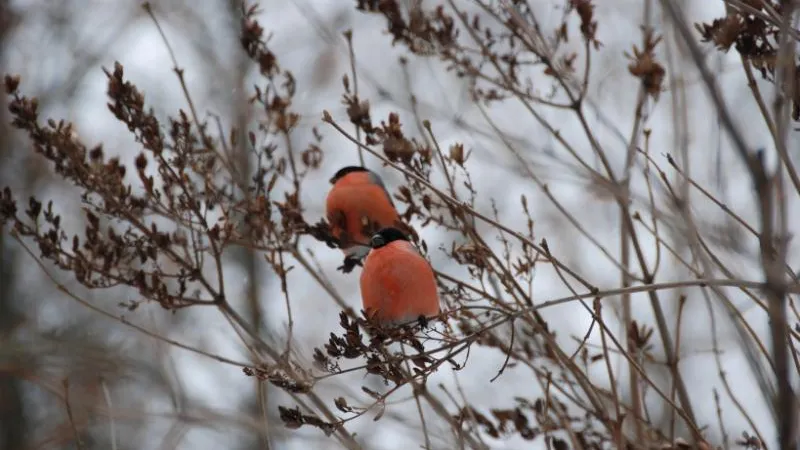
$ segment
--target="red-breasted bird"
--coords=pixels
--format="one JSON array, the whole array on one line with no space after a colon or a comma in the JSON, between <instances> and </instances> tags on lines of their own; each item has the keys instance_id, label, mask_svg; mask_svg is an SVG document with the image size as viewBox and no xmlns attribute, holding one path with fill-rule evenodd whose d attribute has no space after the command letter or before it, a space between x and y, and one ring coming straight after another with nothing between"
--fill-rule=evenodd
<instances>
[{"instance_id":1,"label":"red-breasted bird","mask_svg":"<svg viewBox=\"0 0 800 450\"><path fill-rule=\"evenodd\" d=\"M363 306L368 316L373 316L380 322L389 325L413 321L421 316L428 318L439 315L440 309L437 285L433 271L429 263L417 250L401 230L389 227L381 230L371 238L371 249L366 257L360 279L360 284Z\"/></svg>"},{"instance_id":2,"label":"red-breasted bird","mask_svg":"<svg viewBox=\"0 0 800 450\"><path fill-rule=\"evenodd\" d=\"M357 166L347 166L340 169L329 181L333 186L329 192L326 201L326 216L330 226L332 236L336 239L345 255L344 265L339 268L346 272L350 272L370 250L370 237L384 227L404 227L390 195L380 177L375 173L363 167Z\"/></svg>"}]
</instances>

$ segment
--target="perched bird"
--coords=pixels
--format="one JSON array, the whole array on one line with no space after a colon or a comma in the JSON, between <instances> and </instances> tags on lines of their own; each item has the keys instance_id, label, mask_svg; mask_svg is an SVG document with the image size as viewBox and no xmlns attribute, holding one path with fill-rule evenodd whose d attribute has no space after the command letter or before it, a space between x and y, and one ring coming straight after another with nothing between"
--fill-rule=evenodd
<instances>
[{"instance_id":1,"label":"perched bird","mask_svg":"<svg viewBox=\"0 0 800 450\"><path fill-rule=\"evenodd\" d=\"M363 167L357 166L348 166L340 169L330 180L332 187L326 199L326 215L333 236L338 242L345 255L344 265L339 268L346 272L350 272L370 250L369 245L371 236L382 228L389 227L404 227L392 200L381 179L377 174Z\"/></svg>"},{"instance_id":2,"label":"perched bird","mask_svg":"<svg viewBox=\"0 0 800 450\"><path fill-rule=\"evenodd\" d=\"M428 318L439 315L440 309L438 292L433 270L426 259L419 253L403 232L396 228L389 227L381 230L371 238L371 249L366 257L360 280L360 284L363 306L368 316L374 316L380 322L391 325L415 320L422 316Z\"/></svg>"}]
</instances>

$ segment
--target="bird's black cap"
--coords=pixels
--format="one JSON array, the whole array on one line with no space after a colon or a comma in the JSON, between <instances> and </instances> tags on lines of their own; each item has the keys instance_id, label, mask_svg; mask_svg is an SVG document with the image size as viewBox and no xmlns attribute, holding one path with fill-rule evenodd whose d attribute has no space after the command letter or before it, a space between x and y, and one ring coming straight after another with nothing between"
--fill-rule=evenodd
<instances>
[{"instance_id":1,"label":"bird's black cap","mask_svg":"<svg viewBox=\"0 0 800 450\"><path fill-rule=\"evenodd\" d=\"M368 172L367 168L360 166L345 166L337 171L331 179L329 180L331 184L335 183L340 179L348 174L356 172Z\"/></svg>"},{"instance_id":2,"label":"bird's black cap","mask_svg":"<svg viewBox=\"0 0 800 450\"><path fill-rule=\"evenodd\" d=\"M409 239L403 232L396 228L389 227L382 229L372 236L370 243L371 249L378 249L394 241L402 240L407 242Z\"/></svg>"}]
</instances>

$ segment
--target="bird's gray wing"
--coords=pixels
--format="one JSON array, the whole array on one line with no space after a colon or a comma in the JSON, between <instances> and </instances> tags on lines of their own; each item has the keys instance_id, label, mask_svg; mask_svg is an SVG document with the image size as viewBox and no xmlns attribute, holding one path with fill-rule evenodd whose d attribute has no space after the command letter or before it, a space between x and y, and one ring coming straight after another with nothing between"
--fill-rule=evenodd
<instances>
[{"instance_id":1,"label":"bird's gray wing","mask_svg":"<svg viewBox=\"0 0 800 450\"><path fill-rule=\"evenodd\" d=\"M381 187L389 201L392 206L396 208L392 198L383 181L379 175L373 171L369 171L369 175L371 182Z\"/></svg>"}]
</instances>

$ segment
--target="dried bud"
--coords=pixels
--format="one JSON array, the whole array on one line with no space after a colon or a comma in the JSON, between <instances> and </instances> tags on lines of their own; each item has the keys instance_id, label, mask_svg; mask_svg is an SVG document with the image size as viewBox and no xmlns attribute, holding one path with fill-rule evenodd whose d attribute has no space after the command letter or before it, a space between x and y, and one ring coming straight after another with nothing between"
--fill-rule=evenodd
<instances>
[{"instance_id":1,"label":"dried bud","mask_svg":"<svg viewBox=\"0 0 800 450\"><path fill-rule=\"evenodd\" d=\"M323 159L323 152L317 145L311 144L302 154L302 160L304 164L308 167L316 169L320 167Z\"/></svg>"},{"instance_id":2,"label":"dried bud","mask_svg":"<svg viewBox=\"0 0 800 450\"><path fill-rule=\"evenodd\" d=\"M462 166L465 161L464 154L464 149L463 144L458 143L450 147L450 159L454 162L460 166Z\"/></svg>"},{"instance_id":3,"label":"dried bud","mask_svg":"<svg viewBox=\"0 0 800 450\"><path fill-rule=\"evenodd\" d=\"M13 94L17 92L18 86L20 82L20 75L6 75L4 78L6 93L9 94Z\"/></svg>"}]
</instances>

